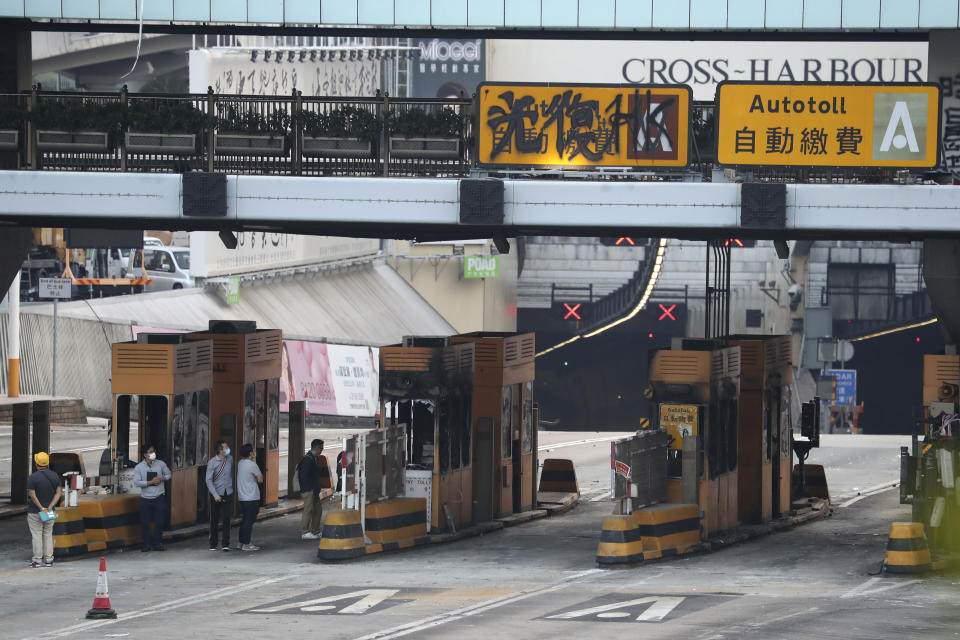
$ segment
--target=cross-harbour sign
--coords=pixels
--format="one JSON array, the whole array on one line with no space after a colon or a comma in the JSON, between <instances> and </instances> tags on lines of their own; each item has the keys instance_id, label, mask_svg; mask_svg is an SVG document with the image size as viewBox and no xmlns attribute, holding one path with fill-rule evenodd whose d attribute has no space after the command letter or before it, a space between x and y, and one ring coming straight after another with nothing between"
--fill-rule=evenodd
<instances>
[{"instance_id":1,"label":"cross-harbour sign","mask_svg":"<svg viewBox=\"0 0 960 640\"><path fill-rule=\"evenodd\" d=\"M725 82L718 85L717 96L716 150L718 163L727 165L776 166L872 167L935 167L938 163L940 120L940 88L932 84L855 84L753 83Z\"/></svg>"}]
</instances>

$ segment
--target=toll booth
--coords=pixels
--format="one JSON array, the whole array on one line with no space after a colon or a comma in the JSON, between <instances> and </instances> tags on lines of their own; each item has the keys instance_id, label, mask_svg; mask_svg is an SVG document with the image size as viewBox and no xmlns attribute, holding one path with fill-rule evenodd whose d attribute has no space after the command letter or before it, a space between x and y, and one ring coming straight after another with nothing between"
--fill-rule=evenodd
<instances>
[{"instance_id":1,"label":"toll booth","mask_svg":"<svg viewBox=\"0 0 960 640\"><path fill-rule=\"evenodd\" d=\"M730 343L741 348L741 378L739 424L738 514L741 521L747 523L763 523L786 513L791 509L792 421L791 415L792 347L790 336L746 336L735 336Z\"/></svg>"},{"instance_id":2,"label":"toll booth","mask_svg":"<svg viewBox=\"0 0 960 640\"><path fill-rule=\"evenodd\" d=\"M155 447L158 457L170 467L173 476L165 488L169 499L169 525L174 528L206 520L206 489L203 477L210 437L211 391L213 384L213 342L209 340L189 340L183 334L140 334L136 342L116 343L112 345L112 389L114 400L112 436L112 455L120 486L124 485L123 470L140 460L139 446L150 443ZM137 447L130 448L131 415L137 416ZM98 501L127 500L128 495L99 496Z\"/></svg>"},{"instance_id":3,"label":"toll booth","mask_svg":"<svg viewBox=\"0 0 960 640\"><path fill-rule=\"evenodd\" d=\"M474 442L473 471L473 493L477 511L477 519L481 521L529 510L536 506L537 442L537 428L534 418L533 383L535 379L535 335L531 333L471 333L452 337L451 344L473 343L475 349L474 362L474 382L472 400L472 418Z\"/></svg>"},{"instance_id":4,"label":"toll booth","mask_svg":"<svg viewBox=\"0 0 960 640\"><path fill-rule=\"evenodd\" d=\"M381 412L388 427L406 424L408 474L424 471L430 477L428 502L430 529L448 530L451 521L456 528L473 522L473 468L471 452L475 440L471 422L471 411L474 377L474 344L451 345L446 338L407 337L402 345L380 347L380 392L383 405Z\"/></svg>"},{"instance_id":5,"label":"toll booth","mask_svg":"<svg viewBox=\"0 0 960 640\"><path fill-rule=\"evenodd\" d=\"M667 502L682 504L698 504L702 513L701 530L703 536L734 527L739 523L738 506L738 421L740 382L740 347L719 348L711 341L683 341L687 349L658 351L654 355L650 371L650 381L656 406L654 427L666 430L668 439Z\"/></svg>"},{"instance_id":6,"label":"toll booth","mask_svg":"<svg viewBox=\"0 0 960 640\"><path fill-rule=\"evenodd\" d=\"M212 342L212 393L209 406L210 426L210 437L205 443L202 465L213 455L213 445L220 439L226 440L235 456L243 444L249 443L255 448L257 463L264 476L261 502L266 506L275 506L279 498L279 403L282 362L282 331L257 329L255 322L235 321L210 321L208 331L186 334L187 341Z\"/></svg>"}]
</instances>

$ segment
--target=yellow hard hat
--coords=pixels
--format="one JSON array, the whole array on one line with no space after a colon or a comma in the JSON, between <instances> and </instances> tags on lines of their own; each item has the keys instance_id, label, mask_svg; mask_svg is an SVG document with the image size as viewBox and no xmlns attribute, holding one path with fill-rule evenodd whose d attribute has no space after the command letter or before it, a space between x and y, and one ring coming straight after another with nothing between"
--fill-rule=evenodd
<instances>
[{"instance_id":1,"label":"yellow hard hat","mask_svg":"<svg viewBox=\"0 0 960 640\"><path fill-rule=\"evenodd\" d=\"M49 457L47 453L42 451L34 454L34 460L38 467L45 467L49 465Z\"/></svg>"}]
</instances>

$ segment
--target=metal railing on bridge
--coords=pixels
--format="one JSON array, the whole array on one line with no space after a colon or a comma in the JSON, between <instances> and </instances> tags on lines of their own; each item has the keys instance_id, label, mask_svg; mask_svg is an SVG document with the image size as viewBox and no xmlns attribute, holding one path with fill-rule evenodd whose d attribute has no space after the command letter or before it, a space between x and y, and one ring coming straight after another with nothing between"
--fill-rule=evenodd
<instances>
[{"instance_id":1,"label":"metal railing on bridge","mask_svg":"<svg viewBox=\"0 0 960 640\"><path fill-rule=\"evenodd\" d=\"M477 171L475 135L477 125L475 101L469 97L424 99L387 97L313 97L294 92L287 96L257 96L218 94L149 94L40 91L39 86L19 94L0 94L0 169L179 173L191 171L294 176L374 176L463 177ZM690 111L691 162L688 167L667 169L620 167L567 169L479 168L479 173L495 177L522 177L645 181L730 180L834 184L911 182L916 178L908 171L892 169L853 169L782 167L719 170L714 163L715 104L696 101Z\"/></svg>"},{"instance_id":2,"label":"metal railing on bridge","mask_svg":"<svg viewBox=\"0 0 960 640\"><path fill-rule=\"evenodd\" d=\"M161 94L49 92L34 89L28 93L0 95L0 168L78 171L172 172L202 171L241 174L328 176L420 176L455 177L467 175L471 167L472 103L471 99L401 99L380 95L368 98L306 97L295 91L288 96L238 96L213 93L177 95Z\"/></svg>"}]
</instances>

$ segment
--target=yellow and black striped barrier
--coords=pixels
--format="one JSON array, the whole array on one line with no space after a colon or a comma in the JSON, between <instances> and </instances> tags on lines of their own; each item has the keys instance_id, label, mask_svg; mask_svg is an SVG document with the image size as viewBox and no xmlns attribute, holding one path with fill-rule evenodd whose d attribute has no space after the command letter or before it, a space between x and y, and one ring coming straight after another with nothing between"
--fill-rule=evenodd
<instances>
[{"instance_id":1,"label":"yellow and black striped barrier","mask_svg":"<svg viewBox=\"0 0 960 640\"><path fill-rule=\"evenodd\" d=\"M80 500L79 505L83 517L87 540L87 550L91 552L140 544L141 532L139 516L139 494L111 494L85 497Z\"/></svg>"},{"instance_id":2,"label":"yellow and black striped barrier","mask_svg":"<svg viewBox=\"0 0 960 640\"><path fill-rule=\"evenodd\" d=\"M54 557L59 558L83 554L87 552L87 540L83 517L79 506L56 509L57 518L54 522L53 529Z\"/></svg>"},{"instance_id":3,"label":"yellow and black striped barrier","mask_svg":"<svg viewBox=\"0 0 960 640\"><path fill-rule=\"evenodd\" d=\"M699 506L694 504L660 504L636 510L632 514L638 524L638 530L643 542L644 559L654 559L685 554L700 543L700 521Z\"/></svg>"},{"instance_id":4,"label":"yellow and black striped barrier","mask_svg":"<svg viewBox=\"0 0 960 640\"><path fill-rule=\"evenodd\" d=\"M921 573L931 570L932 566L931 557L924 531L924 524L916 522L894 522L891 526L887 548L884 560L884 568L886 572L906 574Z\"/></svg>"},{"instance_id":5,"label":"yellow and black striped barrier","mask_svg":"<svg viewBox=\"0 0 960 640\"><path fill-rule=\"evenodd\" d=\"M605 518L597 551L596 558L598 565L602 567L613 565L628 565L642 562L644 558L643 544L637 520L633 515L614 515Z\"/></svg>"},{"instance_id":6,"label":"yellow and black striped barrier","mask_svg":"<svg viewBox=\"0 0 960 640\"><path fill-rule=\"evenodd\" d=\"M336 561L356 558L366 554L366 548L360 512L356 510L338 510L330 511L325 517L318 549L318 558L322 561Z\"/></svg>"},{"instance_id":7,"label":"yellow and black striped barrier","mask_svg":"<svg viewBox=\"0 0 960 640\"><path fill-rule=\"evenodd\" d=\"M814 497L823 499L829 501L830 497L827 480L825 474L824 467L821 465L804 464L805 488L806 497ZM799 465L795 465L792 474L792 483L794 490L798 490L800 486L800 478Z\"/></svg>"},{"instance_id":8,"label":"yellow and black striped barrier","mask_svg":"<svg viewBox=\"0 0 960 640\"><path fill-rule=\"evenodd\" d=\"M551 492L572 493L579 494L579 490L574 465L571 459L547 459L543 461L538 492Z\"/></svg>"},{"instance_id":9,"label":"yellow and black striped barrier","mask_svg":"<svg viewBox=\"0 0 960 640\"><path fill-rule=\"evenodd\" d=\"M639 422L639 429L642 430L647 430L650 426L650 420L647 418L641 418Z\"/></svg>"},{"instance_id":10,"label":"yellow and black striped barrier","mask_svg":"<svg viewBox=\"0 0 960 640\"><path fill-rule=\"evenodd\" d=\"M365 529L367 537L374 543L383 544L385 550L401 548L398 543L426 536L426 498L398 498L368 505L365 511Z\"/></svg>"},{"instance_id":11,"label":"yellow and black striped barrier","mask_svg":"<svg viewBox=\"0 0 960 640\"><path fill-rule=\"evenodd\" d=\"M655 391L653 386L652 385L648 385L644 390L644 396L648 399L653 399L655 394Z\"/></svg>"}]
</instances>

